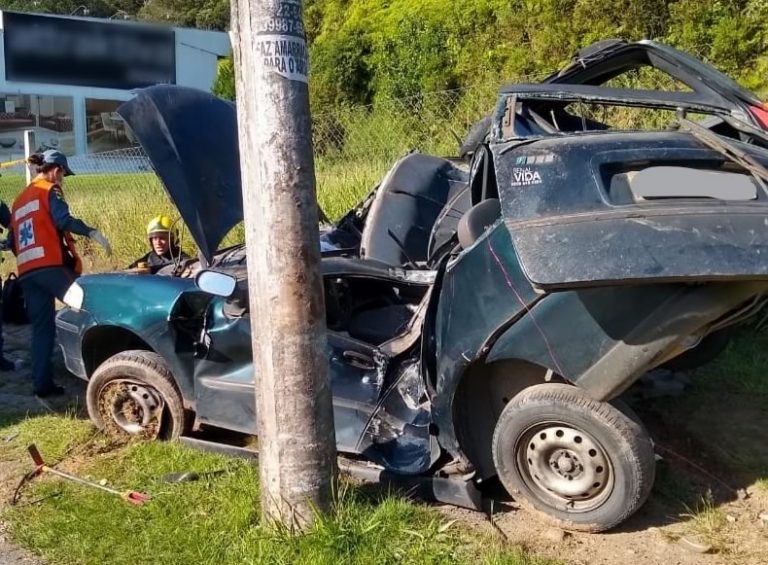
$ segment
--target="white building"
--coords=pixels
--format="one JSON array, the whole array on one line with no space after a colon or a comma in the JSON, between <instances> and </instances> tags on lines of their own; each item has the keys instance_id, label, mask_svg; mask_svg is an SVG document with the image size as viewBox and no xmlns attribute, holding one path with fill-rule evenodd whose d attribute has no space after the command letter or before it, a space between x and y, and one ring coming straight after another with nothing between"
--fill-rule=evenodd
<instances>
[{"instance_id":1,"label":"white building","mask_svg":"<svg viewBox=\"0 0 768 565\"><path fill-rule=\"evenodd\" d=\"M130 146L134 140L115 110L123 101L129 100L136 89L159 83L175 84L210 90L216 75L217 61L232 49L227 33L164 26L133 22L0 11L0 161L16 159L23 155L23 130L35 130L38 148L57 148L70 155L98 152Z\"/></svg>"}]
</instances>

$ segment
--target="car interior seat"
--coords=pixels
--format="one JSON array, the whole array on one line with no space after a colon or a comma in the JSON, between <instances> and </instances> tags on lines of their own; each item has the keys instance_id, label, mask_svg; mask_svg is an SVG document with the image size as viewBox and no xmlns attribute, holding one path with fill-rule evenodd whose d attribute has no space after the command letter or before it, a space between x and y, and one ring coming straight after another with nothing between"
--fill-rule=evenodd
<instances>
[{"instance_id":1,"label":"car interior seat","mask_svg":"<svg viewBox=\"0 0 768 565\"><path fill-rule=\"evenodd\" d=\"M474 244L486 230L498 220L501 214L500 200L492 198L483 201L472 207L460 220L458 226L458 240L461 248L466 249Z\"/></svg>"},{"instance_id":2,"label":"car interior seat","mask_svg":"<svg viewBox=\"0 0 768 565\"><path fill-rule=\"evenodd\" d=\"M347 330L350 336L370 344L380 345L392 338L405 329L407 325L413 316L413 309L409 305L395 304L361 312L351 318Z\"/></svg>"},{"instance_id":3,"label":"car interior seat","mask_svg":"<svg viewBox=\"0 0 768 565\"><path fill-rule=\"evenodd\" d=\"M371 206L363 229L361 241L361 257L380 261L395 266L416 266L416 262L426 262L433 225L447 202L467 184L468 174L444 159L413 152L401 159L392 169L382 183Z\"/></svg>"},{"instance_id":4,"label":"car interior seat","mask_svg":"<svg viewBox=\"0 0 768 565\"><path fill-rule=\"evenodd\" d=\"M501 211L492 153L486 144L476 150L471 169L471 178L469 186L472 205L459 221L457 227L457 236L459 245L463 250L469 247L501 216Z\"/></svg>"}]
</instances>

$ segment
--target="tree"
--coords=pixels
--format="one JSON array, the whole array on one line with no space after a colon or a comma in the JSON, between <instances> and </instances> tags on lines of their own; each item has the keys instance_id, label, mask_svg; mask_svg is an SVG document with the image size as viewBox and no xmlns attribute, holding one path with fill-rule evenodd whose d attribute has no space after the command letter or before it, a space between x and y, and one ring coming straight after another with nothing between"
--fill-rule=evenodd
<instances>
[{"instance_id":1,"label":"tree","mask_svg":"<svg viewBox=\"0 0 768 565\"><path fill-rule=\"evenodd\" d=\"M220 60L217 67L217 74L212 89L212 93L217 96L230 100L235 100L235 83L234 64L231 52L228 57Z\"/></svg>"},{"instance_id":2,"label":"tree","mask_svg":"<svg viewBox=\"0 0 768 565\"><path fill-rule=\"evenodd\" d=\"M229 29L229 0L0 0L0 9L5 10L69 15L82 6L88 9L88 16L99 18L108 18L122 12L139 19L206 29L225 30ZM85 15L80 10L77 15Z\"/></svg>"},{"instance_id":3,"label":"tree","mask_svg":"<svg viewBox=\"0 0 768 565\"><path fill-rule=\"evenodd\" d=\"M0 0L0 9L4 10L54 14L61 15L69 15L81 6L88 8L88 16L100 18L107 18L121 11L134 16L144 5L147 0ZM81 11L76 15L84 15Z\"/></svg>"},{"instance_id":4,"label":"tree","mask_svg":"<svg viewBox=\"0 0 768 565\"><path fill-rule=\"evenodd\" d=\"M149 2L144 2L143 6L138 12L139 17L146 20L168 23L184 26L225 31L229 29L230 15L230 7L229 0L153 0Z\"/></svg>"}]
</instances>

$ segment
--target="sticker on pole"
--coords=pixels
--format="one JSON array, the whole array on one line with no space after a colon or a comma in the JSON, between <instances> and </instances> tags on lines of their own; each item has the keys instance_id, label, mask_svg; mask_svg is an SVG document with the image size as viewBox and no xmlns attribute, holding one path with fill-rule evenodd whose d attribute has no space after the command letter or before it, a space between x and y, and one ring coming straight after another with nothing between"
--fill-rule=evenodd
<instances>
[{"instance_id":1,"label":"sticker on pole","mask_svg":"<svg viewBox=\"0 0 768 565\"><path fill-rule=\"evenodd\" d=\"M265 74L272 72L291 80L307 83L309 70L308 56L301 10L301 2L297 0L260 0L266 10L259 10L264 16L258 21L256 42L258 51L261 56L262 64L261 69Z\"/></svg>"},{"instance_id":2,"label":"sticker on pole","mask_svg":"<svg viewBox=\"0 0 768 565\"><path fill-rule=\"evenodd\" d=\"M288 79L308 83L308 59L305 39L292 36L280 35L258 35L257 44L261 54L264 72L274 72Z\"/></svg>"}]
</instances>

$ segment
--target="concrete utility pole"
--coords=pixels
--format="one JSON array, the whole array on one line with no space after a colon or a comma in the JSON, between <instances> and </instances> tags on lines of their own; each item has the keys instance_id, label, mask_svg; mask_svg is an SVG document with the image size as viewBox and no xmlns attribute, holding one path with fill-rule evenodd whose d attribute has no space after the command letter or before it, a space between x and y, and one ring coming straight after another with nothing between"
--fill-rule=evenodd
<instances>
[{"instance_id":1,"label":"concrete utility pole","mask_svg":"<svg viewBox=\"0 0 768 565\"><path fill-rule=\"evenodd\" d=\"M313 521L313 508L323 511L329 510L336 471L336 451L326 345L325 310L320 264L318 219L308 94L308 58L302 16L302 0L233 0L231 5L244 210L259 437L262 517L302 529Z\"/></svg>"}]
</instances>

